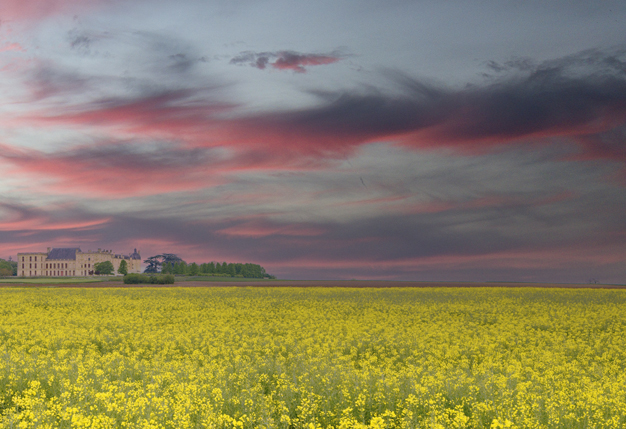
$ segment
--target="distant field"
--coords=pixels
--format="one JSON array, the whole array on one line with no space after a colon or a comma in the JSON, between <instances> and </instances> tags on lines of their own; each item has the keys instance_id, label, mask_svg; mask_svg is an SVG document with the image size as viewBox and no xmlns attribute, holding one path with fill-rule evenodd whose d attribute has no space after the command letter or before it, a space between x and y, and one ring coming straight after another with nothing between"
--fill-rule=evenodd
<instances>
[{"instance_id":1,"label":"distant field","mask_svg":"<svg viewBox=\"0 0 626 429\"><path fill-rule=\"evenodd\" d=\"M218 428L457 429L535 428L540 429L612 429L626 427L626 290L539 288L463 288L233 287L229 287L92 288L51 288L7 287L0 289L0 428Z\"/></svg>"},{"instance_id":2,"label":"distant field","mask_svg":"<svg viewBox=\"0 0 626 429\"><path fill-rule=\"evenodd\" d=\"M107 277L78 277L56 278L58 277L42 278L38 277L34 278L24 278L14 277L12 278L0 278L0 283L34 284L71 284L82 283L105 282L121 282L123 278Z\"/></svg>"}]
</instances>

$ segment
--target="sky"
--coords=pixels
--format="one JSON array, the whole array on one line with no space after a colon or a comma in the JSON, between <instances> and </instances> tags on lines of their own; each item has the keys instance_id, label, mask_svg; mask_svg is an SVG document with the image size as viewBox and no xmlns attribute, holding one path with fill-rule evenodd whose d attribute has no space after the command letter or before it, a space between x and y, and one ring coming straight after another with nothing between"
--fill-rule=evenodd
<instances>
[{"instance_id":1,"label":"sky","mask_svg":"<svg viewBox=\"0 0 626 429\"><path fill-rule=\"evenodd\" d=\"M2 0L0 7L0 258L53 247L103 248L129 254L136 247L144 258L161 253L176 253L188 262L258 262L270 273L285 279L378 279L427 281L626 282L626 1L497 1L321 0L310 2L259 0Z\"/></svg>"}]
</instances>

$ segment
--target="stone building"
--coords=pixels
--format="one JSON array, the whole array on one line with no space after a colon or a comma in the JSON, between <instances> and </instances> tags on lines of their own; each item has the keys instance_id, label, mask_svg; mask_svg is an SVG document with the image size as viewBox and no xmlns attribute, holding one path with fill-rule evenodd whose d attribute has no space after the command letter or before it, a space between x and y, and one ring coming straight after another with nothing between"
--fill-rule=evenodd
<instances>
[{"instance_id":1,"label":"stone building","mask_svg":"<svg viewBox=\"0 0 626 429\"><path fill-rule=\"evenodd\" d=\"M18 276L31 277L55 277L90 276L94 275L94 265L101 262L110 261L113 265L116 274L122 260L126 260L128 273L141 273L141 257L136 248L131 255L114 254L112 250L102 250L82 252L80 248L48 248L46 252L24 253L18 253Z\"/></svg>"}]
</instances>

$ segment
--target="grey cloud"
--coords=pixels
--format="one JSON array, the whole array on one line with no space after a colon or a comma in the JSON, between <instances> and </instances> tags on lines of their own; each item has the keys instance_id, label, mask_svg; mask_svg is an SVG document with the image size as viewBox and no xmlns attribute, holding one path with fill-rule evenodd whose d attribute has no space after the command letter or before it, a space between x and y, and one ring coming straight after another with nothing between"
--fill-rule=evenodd
<instances>
[{"instance_id":1,"label":"grey cloud","mask_svg":"<svg viewBox=\"0 0 626 429\"><path fill-rule=\"evenodd\" d=\"M339 94L321 94L325 103L321 106L295 112L288 112L258 118L258 126L278 129L293 135L296 142L298 133L313 136L326 145L326 139L333 139L333 144L348 146L385 137L424 131L426 137L406 144L427 145L463 145L469 148L504 143L530 136L573 136L603 131L623 124L626 117L626 77L617 54L594 51L541 64L522 75L504 78L485 86L456 90L427 83L399 73L387 74L401 87L400 94L392 95L378 91L346 92ZM310 144L316 144L312 138Z\"/></svg>"},{"instance_id":2,"label":"grey cloud","mask_svg":"<svg viewBox=\"0 0 626 429\"><path fill-rule=\"evenodd\" d=\"M621 47L609 50L590 49L559 58L547 60L539 63L530 58L512 58L501 63L491 60L486 63L487 68L499 73L514 71L536 73L567 73L576 72L584 74L593 74L597 73L604 74L611 72L621 74L626 73L626 48Z\"/></svg>"},{"instance_id":3,"label":"grey cloud","mask_svg":"<svg viewBox=\"0 0 626 429\"><path fill-rule=\"evenodd\" d=\"M44 159L46 163L56 162L73 165L77 168L83 168L87 165L94 169L94 173L101 174L107 170L114 171L127 170L131 172L161 172L165 170L177 171L216 164L223 158L218 154L219 150L210 148L186 148L177 143L169 142L131 141L101 141L95 144L77 146L69 149L48 153L38 152L10 152L4 151L0 157L18 164L32 164Z\"/></svg>"},{"instance_id":4,"label":"grey cloud","mask_svg":"<svg viewBox=\"0 0 626 429\"><path fill-rule=\"evenodd\" d=\"M73 49L81 49L88 50L91 44L91 40L88 36L84 35L80 35L72 38L70 45Z\"/></svg>"},{"instance_id":5,"label":"grey cloud","mask_svg":"<svg viewBox=\"0 0 626 429\"><path fill-rule=\"evenodd\" d=\"M118 169L139 170L157 170L162 169L177 170L205 165L208 166L217 162L219 158L213 149L201 148L185 148L176 143L156 142L118 142L112 143L108 142L89 146L82 146L66 151L56 153L51 156L80 164L86 162L97 165L103 168L109 167Z\"/></svg>"},{"instance_id":6,"label":"grey cloud","mask_svg":"<svg viewBox=\"0 0 626 429\"><path fill-rule=\"evenodd\" d=\"M251 51L245 51L232 58L229 62L236 65L246 64L260 69L265 69L266 66L270 59L276 58L277 54L270 52L262 52L258 53Z\"/></svg>"},{"instance_id":7,"label":"grey cloud","mask_svg":"<svg viewBox=\"0 0 626 429\"><path fill-rule=\"evenodd\" d=\"M182 73L189 71L198 60L188 58L186 54L182 53L177 53L179 54L170 55L169 58L172 62L170 68L175 71Z\"/></svg>"},{"instance_id":8,"label":"grey cloud","mask_svg":"<svg viewBox=\"0 0 626 429\"><path fill-rule=\"evenodd\" d=\"M61 96L75 95L88 89L93 81L92 77L83 75L79 73L54 66L50 64L42 64L33 70L28 77L28 82L35 100L42 100L50 97Z\"/></svg>"}]
</instances>

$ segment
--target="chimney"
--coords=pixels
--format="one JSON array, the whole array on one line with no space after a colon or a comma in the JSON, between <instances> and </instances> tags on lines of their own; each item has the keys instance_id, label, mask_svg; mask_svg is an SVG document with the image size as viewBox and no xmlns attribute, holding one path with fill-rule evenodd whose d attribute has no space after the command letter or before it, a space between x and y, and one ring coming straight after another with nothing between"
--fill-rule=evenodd
<instances>
[{"instance_id":1,"label":"chimney","mask_svg":"<svg viewBox=\"0 0 626 429\"><path fill-rule=\"evenodd\" d=\"M50 253L51 249L50 247L47 247L47 253Z\"/></svg>"}]
</instances>

